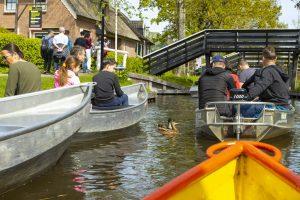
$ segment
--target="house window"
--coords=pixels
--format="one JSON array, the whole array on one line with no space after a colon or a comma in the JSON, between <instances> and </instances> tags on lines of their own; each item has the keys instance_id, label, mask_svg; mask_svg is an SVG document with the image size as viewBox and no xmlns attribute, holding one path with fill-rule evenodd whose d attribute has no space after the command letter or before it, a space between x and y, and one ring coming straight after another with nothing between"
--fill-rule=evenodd
<instances>
[{"instance_id":1,"label":"house window","mask_svg":"<svg viewBox=\"0 0 300 200\"><path fill-rule=\"evenodd\" d=\"M142 55L143 53L143 45L141 43L137 43L136 46L136 54L139 56L144 56Z\"/></svg>"},{"instance_id":2,"label":"house window","mask_svg":"<svg viewBox=\"0 0 300 200\"><path fill-rule=\"evenodd\" d=\"M4 6L5 4L4 8L4 12L15 12L16 8L16 6L17 0L4 0Z\"/></svg>"},{"instance_id":3,"label":"house window","mask_svg":"<svg viewBox=\"0 0 300 200\"><path fill-rule=\"evenodd\" d=\"M41 7L43 9L41 10L45 12L46 10L47 12L47 0L35 0L34 3L35 3L37 7Z\"/></svg>"}]
</instances>

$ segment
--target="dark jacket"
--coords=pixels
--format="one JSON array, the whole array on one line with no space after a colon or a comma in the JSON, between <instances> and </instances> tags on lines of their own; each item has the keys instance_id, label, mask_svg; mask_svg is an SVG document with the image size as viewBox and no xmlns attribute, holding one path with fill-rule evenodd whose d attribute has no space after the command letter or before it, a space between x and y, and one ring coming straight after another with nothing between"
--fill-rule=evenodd
<instances>
[{"instance_id":1,"label":"dark jacket","mask_svg":"<svg viewBox=\"0 0 300 200\"><path fill-rule=\"evenodd\" d=\"M275 65L271 65L256 71L254 75L247 81L244 83L243 88L249 89L249 93L250 99L255 99L253 98L259 97L261 101L268 102L272 102L281 105L285 105L289 104L290 100L289 91L289 78L287 74L285 74L281 68ZM254 87L248 87L252 82L254 83Z\"/></svg>"},{"instance_id":2,"label":"dark jacket","mask_svg":"<svg viewBox=\"0 0 300 200\"><path fill-rule=\"evenodd\" d=\"M96 105L100 104L107 103L111 102L114 98L115 96L115 92L118 97L119 97L123 95L124 94L120 87L119 81L117 76L114 73L106 71L101 71L101 72L94 76L93 78L93 82L96 82L97 84L94 88L95 97L93 100L93 104Z\"/></svg>"},{"instance_id":3,"label":"dark jacket","mask_svg":"<svg viewBox=\"0 0 300 200\"><path fill-rule=\"evenodd\" d=\"M199 78L198 90L199 94L199 108L202 109L204 108L206 103L209 102L221 101L225 101L227 100L226 91L231 90L229 89L235 88L234 80L233 79L229 72L224 69L218 67L215 67L211 68L207 68L207 69L203 75ZM230 111L227 107L223 106L218 106L218 109L221 115L228 115Z\"/></svg>"},{"instance_id":4,"label":"dark jacket","mask_svg":"<svg viewBox=\"0 0 300 200\"><path fill-rule=\"evenodd\" d=\"M76 39L74 45L76 46L80 46L84 48L86 48L87 44L87 40L85 39L86 38L80 37Z\"/></svg>"}]
</instances>

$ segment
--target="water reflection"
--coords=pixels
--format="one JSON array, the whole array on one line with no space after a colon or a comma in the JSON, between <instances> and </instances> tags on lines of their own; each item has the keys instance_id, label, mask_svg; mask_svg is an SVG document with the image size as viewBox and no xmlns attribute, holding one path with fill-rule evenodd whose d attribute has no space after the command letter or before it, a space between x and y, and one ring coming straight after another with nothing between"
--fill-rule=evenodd
<instances>
[{"instance_id":1,"label":"water reflection","mask_svg":"<svg viewBox=\"0 0 300 200\"><path fill-rule=\"evenodd\" d=\"M12 191L0 198L3 199L16 199L20 200L43 199L85 199L89 200L100 199L139 199L202 161L206 159L205 150L211 145L217 142L200 138L195 138L194 130L195 122L194 123L195 115L194 110L198 101L187 96L176 97L172 96L159 97L156 104L151 104L146 117L143 121L136 125L126 129L99 135L99 134L79 139L73 142L63 158L59 161L58 165L40 177L20 188ZM300 113L297 115L295 132L290 135L267 141L281 149L283 153L283 163L288 167L299 173L300 173L300 130ZM169 117L173 118L178 123L179 134L172 138L167 138L160 134L157 129L157 123L166 122ZM300 106L300 102L294 102Z\"/></svg>"}]
</instances>

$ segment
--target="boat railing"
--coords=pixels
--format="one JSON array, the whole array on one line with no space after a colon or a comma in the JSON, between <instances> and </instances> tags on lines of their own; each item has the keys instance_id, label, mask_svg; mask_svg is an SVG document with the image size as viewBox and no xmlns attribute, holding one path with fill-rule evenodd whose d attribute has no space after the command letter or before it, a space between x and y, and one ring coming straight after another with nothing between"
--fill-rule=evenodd
<instances>
[{"instance_id":1,"label":"boat railing","mask_svg":"<svg viewBox=\"0 0 300 200\"><path fill-rule=\"evenodd\" d=\"M227 126L231 125L236 127L237 137L239 140L239 136L242 131L241 130L243 126L270 126L274 125L274 121L272 120L267 120L266 117L267 117L266 112L268 111L275 112L276 108L275 104L274 103L264 102L254 102L234 101L222 101L218 102L210 102L206 104L205 110L211 110L211 109L215 110L216 114L214 116L214 120L210 122L208 122L208 125L221 126ZM261 112L258 117L249 118L245 117L243 117L241 111L241 106L243 105L263 105L263 108ZM227 106L231 104L232 108L233 117L227 117L221 116L221 115L218 110L218 105L223 105Z\"/></svg>"}]
</instances>

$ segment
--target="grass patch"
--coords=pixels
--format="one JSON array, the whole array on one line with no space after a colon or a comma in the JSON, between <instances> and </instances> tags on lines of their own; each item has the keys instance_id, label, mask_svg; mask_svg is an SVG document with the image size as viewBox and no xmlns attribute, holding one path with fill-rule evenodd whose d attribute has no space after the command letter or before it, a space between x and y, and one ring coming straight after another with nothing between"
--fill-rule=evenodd
<instances>
[{"instance_id":1,"label":"grass patch","mask_svg":"<svg viewBox=\"0 0 300 200\"><path fill-rule=\"evenodd\" d=\"M195 84L196 80L197 82L199 78L198 76L177 76L172 73L173 72L168 72L163 75L159 77L160 79L170 82L178 84L186 87L190 87Z\"/></svg>"}]
</instances>

